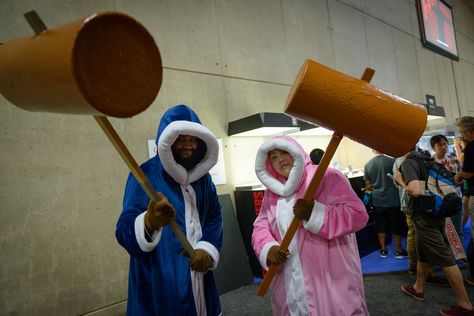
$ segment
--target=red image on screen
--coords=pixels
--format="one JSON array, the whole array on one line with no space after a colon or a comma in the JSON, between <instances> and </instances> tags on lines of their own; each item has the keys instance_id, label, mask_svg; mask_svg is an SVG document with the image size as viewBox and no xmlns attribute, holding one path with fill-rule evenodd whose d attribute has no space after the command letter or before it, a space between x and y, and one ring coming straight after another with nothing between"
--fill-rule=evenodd
<instances>
[{"instance_id":1,"label":"red image on screen","mask_svg":"<svg viewBox=\"0 0 474 316\"><path fill-rule=\"evenodd\" d=\"M256 215L258 216L260 212L261 207L263 203L264 192L262 191L258 191L253 193L254 203L254 210Z\"/></svg>"},{"instance_id":2,"label":"red image on screen","mask_svg":"<svg viewBox=\"0 0 474 316\"><path fill-rule=\"evenodd\" d=\"M458 57L452 11L451 12L451 7L441 0L419 0L419 13L423 42L427 46L434 49L438 48L438 51L450 57Z\"/></svg>"}]
</instances>

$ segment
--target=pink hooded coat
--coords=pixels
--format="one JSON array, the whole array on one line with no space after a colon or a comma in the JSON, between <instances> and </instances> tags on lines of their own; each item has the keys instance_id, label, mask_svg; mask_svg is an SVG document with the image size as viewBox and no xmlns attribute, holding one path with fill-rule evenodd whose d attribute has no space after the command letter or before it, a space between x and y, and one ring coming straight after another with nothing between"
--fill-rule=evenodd
<instances>
[{"instance_id":1,"label":"pink hooded coat","mask_svg":"<svg viewBox=\"0 0 474 316\"><path fill-rule=\"evenodd\" d=\"M366 225L368 217L365 207L353 191L346 177L336 169L328 168L318 189L313 197L315 204L309 221L303 221L289 247L290 257L279 269L272 283L272 307L274 315L319 315L323 316L368 315L365 297L358 249L355 233ZM295 140L289 137L283 136L274 138L261 146L257 154L256 163L256 172L258 177L267 188L259 215L254 223L252 245L262 266L267 269L267 254L272 246L281 244L283 237L293 218L293 206L298 198L302 198L317 167L311 164L309 157ZM267 158L268 152L276 148L282 149L290 153L294 160L293 166L287 180L276 173Z\"/></svg>"}]
</instances>

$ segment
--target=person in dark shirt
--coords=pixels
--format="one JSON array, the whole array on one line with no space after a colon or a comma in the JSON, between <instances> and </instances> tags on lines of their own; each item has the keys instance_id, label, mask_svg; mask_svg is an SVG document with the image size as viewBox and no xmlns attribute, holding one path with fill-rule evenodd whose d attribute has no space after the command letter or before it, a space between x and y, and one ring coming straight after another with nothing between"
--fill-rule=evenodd
<instances>
[{"instance_id":1,"label":"person in dark shirt","mask_svg":"<svg viewBox=\"0 0 474 316\"><path fill-rule=\"evenodd\" d=\"M403 259L408 257L407 251L402 248L401 236L406 230L406 224L405 217L401 210L400 205L399 193L392 180L393 176L392 171L395 160L394 159L374 150L375 155L364 167L365 192L372 192L372 201L374 208L376 230L380 246L380 258L388 258L388 252L386 246L386 233L391 232L395 242L396 251L395 258L399 259Z\"/></svg>"},{"instance_id":2,"label":"person in dark shirt","mask_svg":"<svg viewBox=\"0 0 474 316\"><path fill-rule=\"evenodd\" d=\"M313 165L319 165L320 162L325 152L322 149L318 148L314 148L310 153L310 158Z\"/></svg>"},{"instance_id":3,"label":"person in dark shirt","mask_svg":"<svg viewBox=\"0 0 474 316\"><path fill-rule=\"evenodd\" d=\"M457 299L457 305L453 307L440 310L442 315L474 315L469 297L464 286L462 274L456 264L452 253L443 233L443 223L442 218L436 217L431 214L424 212L421 200L423 197L423 189L428 178L427 170L421 167L417 160L421 158L420 153L413 151L401 165L401 171L405 184L405 188L411 197L408 204L408 208L413 212L413 221L415 226L416 246L418 258L417 267L417 277L414 285L406 284L402 285L401 290L406 294L419 301L424 301L424 286L430 270L430 266L441 266L450 284Z\"/></svg>"},{"instance_id":4,"label":"person in dark shirt","mask_svg":"<svg viewBox=\"0 0 474 316\"><path fill-rule=\"evenodd\" d=\"M462 138L467 144L464 150L464 158L462 170L457 173L455 177L456 183L460 184L464 181L468 188L464 191L465 196L469 196L468 204L469 214L471 221L471 236L474 236L474 222L473 224L474 216L474 117L469 116L465 116L458 119L457 124L458 130ZM471 277L466 278L466 282L471 285L474 285L474 258L473 243L471 238L467 251L468 258L470 266Z\"/></svg>"},{"instance_id":5,"label":"person in dark shirt","mask_svg":"<svg viewBox=\"0 0 474 316\"><path fill-rule=\"evenodd\" d=\"M464 163L461 171L456 174L455 179L456 183L460 184L465 180L468 185L470 195L472 196L474 189L474 117L466 116L459 119L457 123L458 128L459 132L464 140L468 142L465 148L464 153ZM472 211L471 207L470 209L471 213Z\"/></svg>"}]
</instances>

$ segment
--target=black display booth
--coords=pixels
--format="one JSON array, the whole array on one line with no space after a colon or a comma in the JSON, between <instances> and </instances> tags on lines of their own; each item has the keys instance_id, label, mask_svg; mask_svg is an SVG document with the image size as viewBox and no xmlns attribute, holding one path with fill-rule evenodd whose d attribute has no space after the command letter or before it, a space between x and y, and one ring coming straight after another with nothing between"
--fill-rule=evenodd
<instances>
[{"instance_id":1,"label":"black display booth","mask_svg":"<svg viewBox=\"0 0 474 316\"><path fill-rule=\"evenodd\" d=\"M253 223L258 215L262 204L264 190L238 190L234 192L238 223L241 231L244 244L252 272L255 277L262 278L262 268L257 257L256 256L251 244L251 239L253 228Z\"/></svg>"},{"instance_id":2,"label":"black display booth","mask_svg":"<svg viewBox=\"0 0 474 316\"><path fill-rule=\"evenodd\" d=\"M234 191L237 217L244 244L253 276L262 278L262 269L258 259L255 254L251 245L251 239L253 228L253 224L260 210L262 203L264 190L246 189L241 189ZM366 227L356 233L357 240L360 256L362 257L374 251L379 248L378 244L377 235L375 229L375 221L372 209L367 209L369 220ZM362 201L364 196L364 181L362 176L348 178L354 191Z\"/></svg>"},{"instance_id":3,"label":"black display booth","mask_svg":"<svg viewBox=\"0 0 474 316\"><path fill-rule=\"evenodd\" d=\"M234 209L232 203L230 194L219 195L219 200L222 209L223 223L224 228L223 233L223 241L219 263L215 271L216 283L219 295L232 291L246 285L253 283L253 279L252 272L248 264L248 257L244 245Z\"/></svg>"}]
</instances>

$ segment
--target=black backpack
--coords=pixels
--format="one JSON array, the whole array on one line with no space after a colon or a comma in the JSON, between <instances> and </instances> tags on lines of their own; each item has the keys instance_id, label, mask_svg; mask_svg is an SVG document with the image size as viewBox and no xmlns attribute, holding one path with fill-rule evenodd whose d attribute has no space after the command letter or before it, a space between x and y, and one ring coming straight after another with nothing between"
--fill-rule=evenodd
<instances>
[{"instance_id":1,"label":"black backpack","mask_svg":"<svg viewBox=\"0 0 474 316\"><path fill-rule=\"evenodd\" d=\"M462 201L460 188L454 181L454 174L452 173L439 163L435 162L432 158L414 154L416 155L409 155L406 159L414 159L418 164L422 173L420 180L425 181L425 186L422 192L422 196L413 199L413 205L415 210L422 213L429 214L439 217L450 217L458 213L462 210Z\"/></svg>"}]
</instances>

